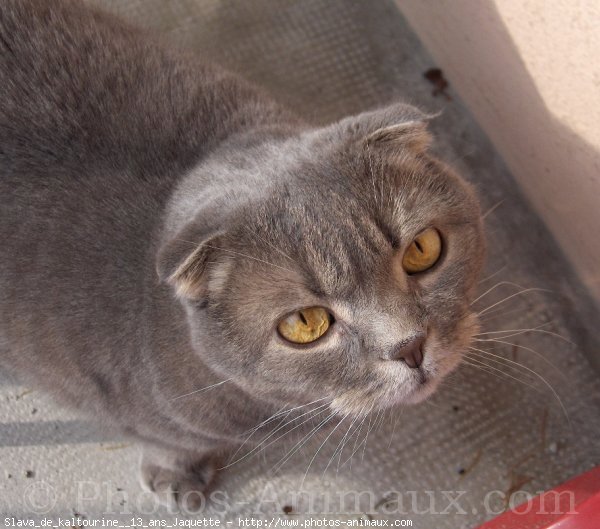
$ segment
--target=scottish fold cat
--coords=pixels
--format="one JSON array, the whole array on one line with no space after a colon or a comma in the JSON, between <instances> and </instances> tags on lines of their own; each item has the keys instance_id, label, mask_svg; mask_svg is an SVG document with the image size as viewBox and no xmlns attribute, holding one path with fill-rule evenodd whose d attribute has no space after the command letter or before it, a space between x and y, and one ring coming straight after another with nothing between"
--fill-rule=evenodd
<instances>
[{"instance_id":1,"label":"scottish fold cat","mask_svg":"<svg viewBox=\"0 0 600 529\"><path fill-rule=\"evenodd\" d=\"M429 153L428 116L412 106L399 104L346 118L324 127L312 127L238 77L166 45L111 16L73 1L5 0L0 4L0 360L2 367L143 444L142 479L151 490L175 495L181 501L206 487L217 468L243 445L250 448L266 436L314 426L306 419L336 421L423 400L458 363L479 325L470 307L485 253L480 212L472 187Z\"/></svg>"}]
</instances>

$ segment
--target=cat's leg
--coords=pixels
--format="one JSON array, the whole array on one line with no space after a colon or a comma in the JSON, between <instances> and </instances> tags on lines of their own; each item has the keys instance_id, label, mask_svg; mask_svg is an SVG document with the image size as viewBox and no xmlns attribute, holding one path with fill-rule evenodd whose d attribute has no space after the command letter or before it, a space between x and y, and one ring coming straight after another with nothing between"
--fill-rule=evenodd
<instances>
[{"instance_id":1,"label":"cat's leg","mask_svg":"<svg viewBox=\"0 0 600 529\"><path fill-rule=\"evenodd\" d=\"M195 454L145 446L142 453L141 464L141 481L144 488L156 494L161 502L167 505L177 504L180 509L186 512L196 512L204 507L206 503L204 492L215 474L218 467L217 458L211 454Z\"/></svg>"}]
</instances>

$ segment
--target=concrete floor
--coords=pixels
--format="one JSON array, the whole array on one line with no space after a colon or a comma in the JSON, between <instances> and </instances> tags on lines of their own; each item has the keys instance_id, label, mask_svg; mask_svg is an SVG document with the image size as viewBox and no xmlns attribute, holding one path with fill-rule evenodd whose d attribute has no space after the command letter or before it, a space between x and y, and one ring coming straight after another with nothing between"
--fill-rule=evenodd
<instances>
[{"instance_id":1,"label":"concrete floor","mask_svg":"<svg viewBox=\"0 0 600 529\"><path fill-rule=\"evenodd\" d=\"M293 443L271 446L268 452L234 465L220 476L215 488L218 494L203 513L236 526L238 516L270 517L274 515L297 520L305 516L356 519L369 513L375 518L410 519L417 528L472 528L505 507L502 494L515 488L522 491L515 501L550 487L600 463L600 379L592 364L600 355L596 312L543 226L525 202L501 160L450 86L447 97L431 95L433 87L422 74L434 65L391 1L325 0L236 2L219 0L100 0L96 1L141 24L155 29L267 87L273 95L318 123L398 99L442 114L432 125L440 155L476 184L488 215L489 257L481 293L505 280L527 288L545 288L553 292L528 291L485 312L485 331L531 328L546 323L543 329L561 335L572 344L552 334L519 334L505 339L514 346L486 341L484 348L526 366L507 368L488 360L489 368L462 367L429 402L406 410L396 410L363 426L352 463L343 464L352 452L349 448L322 473L346 430L331 436L307 471L307 465L325 438L310 443L276 473L271 468ZM85 516L88 520L111 517L128 526L159 518L172 521L174 514L156 506L152 497L142 492L137 483L137 447L106 437L90 422L52 404L44 395L5 377L0 382L0 519L11 516L32 518ZM520 289L504 283L476 303L483 310ZM449 505L448 496L460 496L459 507ZM402 494L404 509L399 509L398 494ZM372 431L361 446L369 425Z\"/></svg>"}]
</instances>

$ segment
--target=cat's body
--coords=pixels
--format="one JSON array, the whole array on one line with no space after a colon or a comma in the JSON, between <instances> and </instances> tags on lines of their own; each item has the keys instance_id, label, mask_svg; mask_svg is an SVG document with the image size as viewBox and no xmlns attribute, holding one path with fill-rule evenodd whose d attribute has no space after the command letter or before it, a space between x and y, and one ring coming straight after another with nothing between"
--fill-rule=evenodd
<instances>
[{"instance_id":1,"label":"cat's body","mask_svg":"<svg viewBox=\"0 0 600 529\"><path fill-rule=\"evenodd\" d=\"M365 413L377 406L422 399L453 366L477 324L467 309L482 259L481 227L476 203L465 183L427 156L423 118L413 107L401 106L349 119L325 129L311 129L256 90L231 75L162 46L111 17L88 10L77 3L5 0L0 7L0 365L55 395L60 401L92 413L162 453L159 458L144 460L145 482L157 490L176 483L180 493L203 488L215 454L236 450L246 432L285 406L289 408L317 401L340 413ZM327 306L336 319L317 352L285 343L274 329L279 317L311 305ZM395 256L420 230L434 224L444 237L444 254L419 285L395 266ZM425 340L423 366L411 370L386 352L418 336ZM388 362L376 372L367 362ZM405 389L395 393L394 376ZM453 250L458 240L470 247Z\"/></svg>"},{"instance_id":2,"label":"cat's body","mask_svg":"<svg viewBox=\"0 0 600 529\"><path fill-rule=\"evenodd\" d=\"M170 289L158 287L155 257L164 211L175 184L222 138L256 127L277 127L280 109L231 76L164 49L103 14L90 24L88 11L79 6L17 1L2 6L2 35L0 131L0 194L2 198L2 339L4 360L9 355L14 366L53 388L61 381L59 397L100 413L108 408L134 427L139 405L149 407L145 412L159 413L142 357L144 348L154 349L147 318L157 318L173 328L168 337L182 339L175 347L182 359L190 352L187 335L179 332L184 318L180 304L173 304ZM173 397L211 382L211 378L173 386ZM148 290L155 298L149 309L145 299ZM147 401L131 397L139 391L147 395ZM35 363L25 352L36 351ZM69 71L76 71L79 79L69 78ZM6 347L5 343L20 343L18 348Z\"/></svg>"}]
</instances>

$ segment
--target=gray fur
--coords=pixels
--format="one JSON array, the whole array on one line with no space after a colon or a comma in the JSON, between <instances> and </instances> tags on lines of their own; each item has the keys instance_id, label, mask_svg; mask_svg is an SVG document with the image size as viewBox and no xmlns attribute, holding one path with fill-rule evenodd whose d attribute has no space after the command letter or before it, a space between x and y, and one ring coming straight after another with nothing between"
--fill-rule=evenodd
<instances>
[{"instance_id":1,"label":"gray fur","mask_svg":"<svg viewBox=\"0 0 600 529\"><path fill-rule=\"evenodd\" d=\"M146 484L158 492L170 486L186 491L204 488L219 457L236 450L248 430L278 411L321 399L342 416L424 399L457 364L478 325L469 308L483 259L483 242L479 207L470 186L427 153L426 117L413 107L401 104L352 117L324 128L311 128L241 79L170 48L114 18L71 1L5 0L0 5L0 199L1 203L0 350L2 365L54 395L67 406L76 406L147 445L142 468ZM278 320L295 309L315 305L329 307L337 320L326 336L311 346L295 347L283 341L275 331ZM431 271L408 277L399 265L403 250L421 230L433 225L444 235L444 257ZM424 363L419 370L387 359L389 350L417 333L427 332Z\"/></svg>"}]
</instances>

